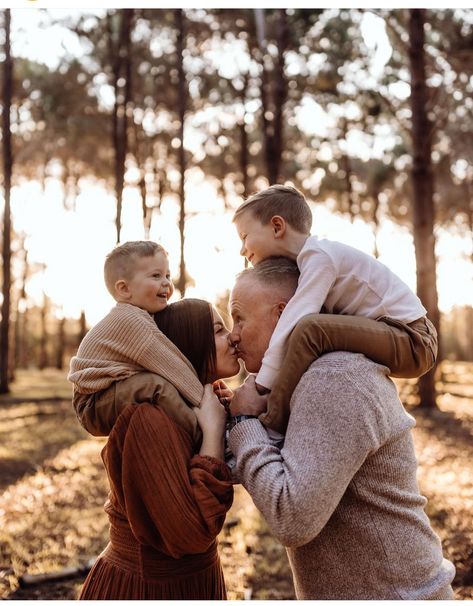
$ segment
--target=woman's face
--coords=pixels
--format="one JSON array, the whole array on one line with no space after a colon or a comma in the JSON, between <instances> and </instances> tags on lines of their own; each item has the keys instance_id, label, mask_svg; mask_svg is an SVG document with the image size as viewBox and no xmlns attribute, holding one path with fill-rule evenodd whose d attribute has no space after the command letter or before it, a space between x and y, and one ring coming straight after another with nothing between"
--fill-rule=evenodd
<instances>
[{"instance_id":1,"label":"woman's face","mask_svg":"<svg viewBox=\"0 0 473 606\"><path fill-rule=\"evenodd\" d=\"M230 345L228 338L229 332L218 312L212 307L215 340L216 352L216 367L212 377L209 378L209 382L214 382L215 380L233 376L239 373L240 367L237 357L235 348Z\"/></svg>"}]
</instances>

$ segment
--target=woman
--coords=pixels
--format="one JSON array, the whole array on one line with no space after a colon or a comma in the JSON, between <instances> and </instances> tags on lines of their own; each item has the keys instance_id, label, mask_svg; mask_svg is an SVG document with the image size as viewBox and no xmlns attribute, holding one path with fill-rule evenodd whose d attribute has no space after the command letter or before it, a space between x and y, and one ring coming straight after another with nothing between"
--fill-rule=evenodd
<instances>
[{"instance_id":1,"label":"woman","mask_svg":"<svg viewBox=\"0 0 473 606\"><path fill-rule=\"evenodd\" d=\"M216 537L220 531L233 498L231 473L223 460L224 436L226 413L209 383L238 373L239 366L234 348L228 342L228 331L218 313L207 302L195 299L184 299L173 304L155 316L158 327L173 341L192 363L202 383L207 383L201 408L195 410L202 433L201 441L166 414L171 399L182 406L179 394L171 385L160 395L167 400L167 405L144 403L127 405L116 421L102 455L110 483L110 493L105 508L110 520L110 542L85 580L80 599L226 599L223 575L218 554Z\"/></svg>"}]
</instances>

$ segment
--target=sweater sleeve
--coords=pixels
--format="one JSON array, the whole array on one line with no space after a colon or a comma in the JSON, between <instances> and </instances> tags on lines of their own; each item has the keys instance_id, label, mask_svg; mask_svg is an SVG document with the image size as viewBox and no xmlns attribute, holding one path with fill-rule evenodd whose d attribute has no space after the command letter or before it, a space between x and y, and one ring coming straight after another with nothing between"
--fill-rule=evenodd
<instances>
[{"instance_id":1,"label":"sweater sleeve","mask_svg":"<svg viewBox=\"0 0 473 606\"><path fill-rule=\"evenodd\" d=\"M269 346L264 356L261 368L256 376L256 383L271 389L281 367L285 351L285 344L289 335L299 321L305 316L312 313L319 313L336 278L335 266L330 258L324 251L308 248L301 252L297 259L300 272L299 282L296 292L286 306L277 324L270 341Z\"/></svg>"},{"instance_id":2,"label":"sweater sleeve","mask_svg":"<svg viewBox=\"0 0 473 606\"><path fill-rule=\"evenodd\" d=\"M233 494L231 473L223 461L198 455L190 456L179 430L163 411L156 407L144 404L134 409L123 444L122 469L123 497L127 516L134 534L141 543L150 545L176 558L186 554L201 553L207 550L222 528L226 513L232 504Z\"/></svg>"},{"instance_id":3,"label":"sweater sleeve","mask_svg":"<svg viewBox=\"0 0 473 606\"><path fill-rule=\"evenodd\" d=\"M198 378L195 371L190 363L182 353L158 328L154 321L150 318L150 329L148 338L144 341L143 346L136 358L136 362L145 369L160 375L172 383L184 397L190 401L193 405L199 406L203 395L203 387Z\"/></svg>"},{"instance_id":4,"label":"sweater sleeve","mask_svg":"<svg viewBox=\"0 0 473 606\"><path fill-rule=\"evenodd\" d=\"M294 393L290 418L284 446L281 450L271 444L265 430L258 420L249 420L239 424L230 433L229 444L237 459L237 474L267 521L274 535L287 547L297 547L307 543L317 536L333 513L351 481L371 450L378 448L380 437L372 403L374 398L362 384L363 379L346 369L338 371L317 370L313 365L304 375Z\"/></svg>"}]
</instances>

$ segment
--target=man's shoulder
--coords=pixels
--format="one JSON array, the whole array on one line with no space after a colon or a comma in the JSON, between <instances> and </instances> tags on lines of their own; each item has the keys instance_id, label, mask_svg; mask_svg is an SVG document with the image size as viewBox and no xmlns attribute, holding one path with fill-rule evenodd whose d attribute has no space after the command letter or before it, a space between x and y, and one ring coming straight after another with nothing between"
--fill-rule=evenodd
<instances>
[{"instance_id":1,"label":"man's shoulder","mask_svg":"<svg viewBox=\"0 0 473 606\"><path fill-rule=\"evenodd\" d=\"M368 373L384 377L388 377L389 373L389 369L385 366L378 364L360 353L341 351L334 351L323 355L312 363L306 372L310 371L329 372L335 373L342 372Z\"/></svg>"},{"instance_id":2,"label":"man's shoulder","mask_svg":"<svg viewBox=\"0 0 473 606\"><path fill-rule=\"evenodd\" d=\"M294 393L292 405L296 406L299 398L309 397L314 406L322 410L329 407L333 410L339 410L341 414L365 419L369 424L373 420L382 426L384 435L392 435L411 427L415 424L411 416L407 414L399 399L395 385L389 376L389 369L367 358L363 354L340 351L336 351L324 355L312 363L302 377Z\"/></svg>"},{"instance_id":3,"label":"man's shoulder","mask_svg":"<svg viewBox=\"0 0 473 606\"><path fill-rule=\"evenodd\" d=\"M326 354L314 361L302 376L297 387L310 389L314 395L314 399L321 393L330 394L330 400L335 403L345 399L350 396L360 395L359 401L370 402L377 407L382 402L388 400L399 403L396 387L389 377L389 368L373 361L361 354L344 351L335 351Z\"/></svg>"}]
</instances>

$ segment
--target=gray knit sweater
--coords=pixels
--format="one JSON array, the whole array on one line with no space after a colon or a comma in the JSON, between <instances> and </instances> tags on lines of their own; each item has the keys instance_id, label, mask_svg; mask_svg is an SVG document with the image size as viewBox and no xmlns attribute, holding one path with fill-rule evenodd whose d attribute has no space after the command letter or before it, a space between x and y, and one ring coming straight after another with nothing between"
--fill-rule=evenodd
<instances>
[{"instance_id":1,"label":"gray knit sweater","mask_svg":"<svg viewBox=\"0 0 473 606\"><path fill-rule=\"evenodd\" d=\"M265 430L258 420L247 420L237 425L230 433L229 444L237 458L237 473L275 535L286 547L293 573L296 594L299 599L453 599L450 585L455 573L454 565L443 557L439 539L432 529L424 510L426 499L420 495L416 479L417 464L410 430L416 421L404 411L393 383L387 376L388 370L358 354L335 352L324 356L312 364L299 383L291 400L291 414L284 447L280 450L271 445Z\"/></svg>"}]
</instances>

